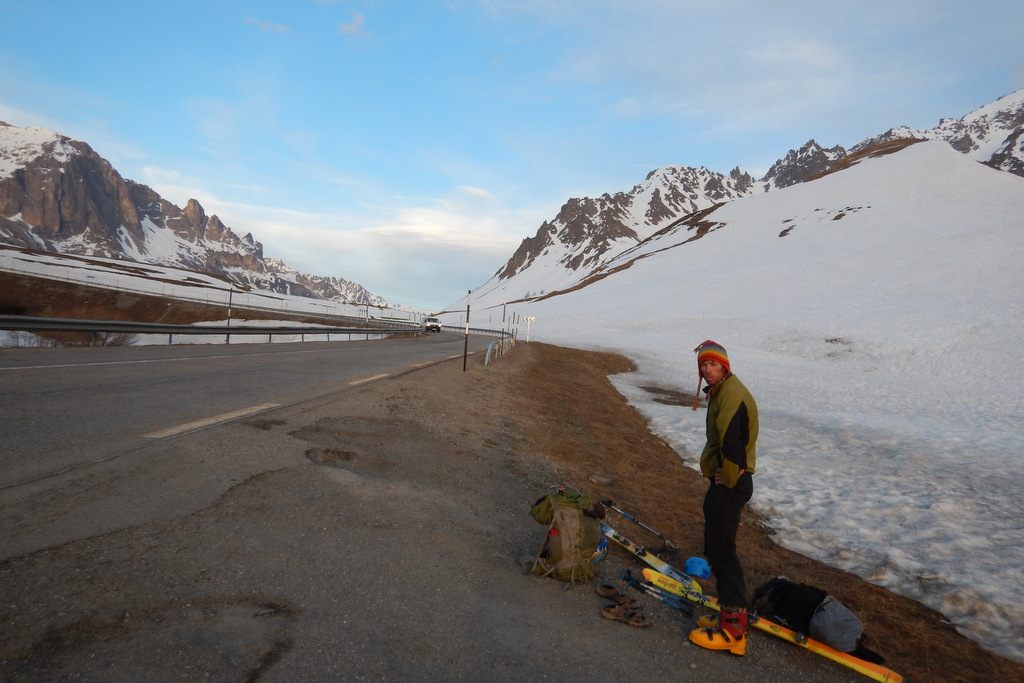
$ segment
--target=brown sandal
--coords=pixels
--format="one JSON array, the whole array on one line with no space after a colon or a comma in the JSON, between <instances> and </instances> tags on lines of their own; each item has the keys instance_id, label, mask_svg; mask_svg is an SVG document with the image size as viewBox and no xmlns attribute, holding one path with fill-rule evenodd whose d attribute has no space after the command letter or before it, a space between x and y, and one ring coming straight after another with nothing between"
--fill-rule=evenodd
<instances>
[{"instance_id":1,"label":"brown sandal","mask_svg":"<svg viewBox=\"0 0 1024 683\"><path fill-rule=\"evenodd\" d=\"M627 609L632 609L638 606L639 602L635 599L631 597L623 595L613 598L608 599L613 599L616 605L623 607Z\"/></svg>"},{"instance_id":2,"label":"brown sandal","mask_svg":"<svg viewBox=\"0 0 1024 683\"><path fill-rule=\"evenodd\" d=\"M615 586L606 584L600 585L596 588L597 594L601 596L614 601L617 605L629 608L635 607L638 603L634 598L627 596L621 594Z\"/></svg>"},{"instance_id":3,"label":"brown sandal","mask_svg":"<svg viewBox=\"0 0 1024 683\"><path fill-rule=\"evenodd\" d=\"M610 605L602 609L602 616L607 619L614 621L628 624L632 626L641 627L648 627L652 624L646 620L643 615L631 610L624 605Z\"/></svg>"}]
</instances>

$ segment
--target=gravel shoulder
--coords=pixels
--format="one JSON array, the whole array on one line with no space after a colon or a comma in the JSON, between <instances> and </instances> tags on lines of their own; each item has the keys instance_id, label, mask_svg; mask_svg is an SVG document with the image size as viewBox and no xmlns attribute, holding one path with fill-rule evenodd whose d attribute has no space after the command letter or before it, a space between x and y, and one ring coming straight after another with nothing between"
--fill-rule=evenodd
<instances>
[{"instance_id":1,"label":"gravel shoulder","mask_svg":"<svg viewBox=\"0 0 1024 683\"><path fill-rule=\"evenodd\" d=\"M595 584L611 582L626 591L621 574L641 567L632 557L613 549L595 582L571 586L525 574L522 563L537 551L545 530L528 515L529 505L553 486L568 485L611 499L682 546L677 561L700 552L702 482L608 383L606 375L631 369L628 360L613 354L590 353L524 343L489 368L476 353L465 372L458 358L135 450L100 464L0 493L0 522L4 531L0 567L0 680L495 680L632 680L859 681L864 677L784 642L754 633L745 657L703 651L686 640L694 619L637 593L652 628L636 628L602 619ZM779 574L827 587L858 612L890 666L914 681L1011 680L1024 670L960 638L931 611L776 547L761 520L744 520L740 542L751 583ZM924 626L909 639L891 638L907 615ZM640 542L654 542L626 520L608 520ZM611 479L610 486L591 483L594 473Z\"/></svg>"}]
</instances>

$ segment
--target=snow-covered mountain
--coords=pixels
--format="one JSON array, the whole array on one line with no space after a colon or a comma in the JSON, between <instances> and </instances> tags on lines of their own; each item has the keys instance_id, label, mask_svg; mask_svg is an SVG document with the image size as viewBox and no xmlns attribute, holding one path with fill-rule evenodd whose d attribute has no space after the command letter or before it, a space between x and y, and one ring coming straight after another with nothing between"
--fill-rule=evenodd
<instances>
[{"instance_id":1,"label":"snow-covered mountain","mask_svg":"<svg viewBox=\"0 0 1024 683\"><path fill-rule=\"evenodd\" d=\"M543 223L534 238L525 239L513 256L495 277L499 280L506 280L530 268L552 269L556 275L549 287L558 286L563 271L585 273L594 270L607 258L647 238L663 225L683 216L721 202L747 195L752 191L754 179L736 170L729 177L703 168L667 166L650 173L645 180L630 191L604 195L595 199L570 199L552 221Z\"/></svg>"},{"instance_id":2,"label":"snow-covered mountain","mask_svg":"<svg viewBox=\"0 0 1024 683\"><path fill-rule=\"evenodd\" d=\"M890 145L900 140L944 140L957 150L986 165L1024 177L1024 90L1019 90L977 110L959 120L944 119L934 128L923 132L899 127L855 145L849 152L840 146L825 148L812 139L798 150L791 150L758 181L736 167L728 176L703 168L670 165L651 172L645 180L627 192L605 194L598 198L573 198L567 201L554 219L544 222L533 237L526 237L505 265L473 293L476 300L518 301L578 287L584 281L605 274L613 258L684 220L695 222L700 213L725 202L774 191L813 179L878 150L891 150ZM461 304L456 303L449 307L458 310Z\"/></svg>"},{"instance_id":3,"label":"snow-covered mountain","mask_svg":"<svg viewBox=\"0 0 1024 683\"><path fill-rule=\"evenodd\" d=\"M386 300L343 278L315 276L299 273L278 260L265 258L262 245L249 234L239 237L215 215L209 216L194 198L182 209L161 198L153 189L123 177L87 144L39 127L20 128L0 122L0 243L38 251L113 258L188 269L223 277L258 290L344 302L388 306Z\"/></svg>"}]
</instances>

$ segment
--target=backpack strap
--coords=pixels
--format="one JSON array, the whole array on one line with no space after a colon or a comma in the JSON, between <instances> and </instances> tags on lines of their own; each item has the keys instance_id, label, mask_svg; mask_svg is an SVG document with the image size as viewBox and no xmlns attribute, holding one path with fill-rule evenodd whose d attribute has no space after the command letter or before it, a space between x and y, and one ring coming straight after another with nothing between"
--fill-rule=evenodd
<instances>
[{"instance_id":1,"label":"backpack strap","mask_svg":"<svg viewBox=\"0 0 1024 683\"><path fill-rule=\"evenodd\" d=\"M551 574L556 568L554 564L547 561L543 556L548 547L549 543L555 524L554 519L552 519L539 550L536 555L530 573L545 577ZM543 572L537 572L538 566Z\"/></svg>"}]
</instances>

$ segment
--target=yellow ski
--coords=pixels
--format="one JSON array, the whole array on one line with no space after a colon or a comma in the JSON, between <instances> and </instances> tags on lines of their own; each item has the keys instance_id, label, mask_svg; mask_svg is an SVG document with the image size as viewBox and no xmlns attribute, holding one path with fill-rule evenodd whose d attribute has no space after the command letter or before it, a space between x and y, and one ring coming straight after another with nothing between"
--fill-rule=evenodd
<instances>
[{"instance_id":1,"label":"yellow ski","mask_svg":"<svg viewBox=\"0 0 1024 683\"><path fill-rule=\"evenodd\" d=\"M885 683L899 683L903 681L902 676L884 667L836 650L823 643L809 638L795 631L751 613L749 617L749 623L756 628L802 647L855 670L877 681ZM669 592L689 599L716 611L720 610L717 600L703 592L696 580L690 578L690 585L685 584L667 575L649 568L643 568L643 575L647 581Z\"/></svg>"}]
</instances>

